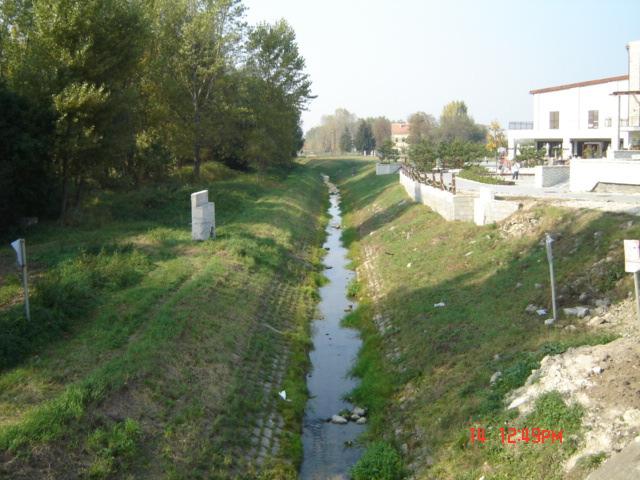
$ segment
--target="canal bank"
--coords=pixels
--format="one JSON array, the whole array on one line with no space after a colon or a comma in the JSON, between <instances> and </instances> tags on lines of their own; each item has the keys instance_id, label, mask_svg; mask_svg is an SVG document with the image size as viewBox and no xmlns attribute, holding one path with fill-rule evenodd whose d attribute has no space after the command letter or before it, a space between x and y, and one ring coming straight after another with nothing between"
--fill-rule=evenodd
<instances>
[{"instance_id":1,"label":"canal bank","mask_svg":"<svg viewBox=\"0 0 640 480\"><path fill-rule=\"evenodd\" d=\"M340 193L325 175L324 180L330 192L329 222L326 228L326 239L324 247L327 252L324 262L325 268L324 274L328 281L320 290L319 314L312 326L312 340L314 348L310 353L311 370L306 379L310 397L305 410L303 429L303 444L304 456L300 474L303 480L335 478L348 478L349 469L355 464L362 454L362 449L355 444L356 439L365 430L366 425L353 422L338 425L327 420L343 411L352 411L354 406L343 398L358 385L358 380L350 376L350 371L356 359L361 343L357 330L341 326L341 321L345 314L355 308L354 302L347 297L347 288L356 273L348 269L347 251L341 240L342 213L340 207Z\"/></svg>"}]
</instances>

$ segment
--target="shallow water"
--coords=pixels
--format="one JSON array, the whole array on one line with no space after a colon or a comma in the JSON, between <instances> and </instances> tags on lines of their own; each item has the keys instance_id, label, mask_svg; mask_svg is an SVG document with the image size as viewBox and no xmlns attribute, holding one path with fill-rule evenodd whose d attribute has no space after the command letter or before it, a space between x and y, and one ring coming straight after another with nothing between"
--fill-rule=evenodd
<instances>
[{"instance_id":1,"label":"shallow water","mask_svg":"<svg viewBox=\"0 0 640 480\"><path fill-rule=\"evenodd\" d=\"M331 218L327 227L327 237L324 247L329 249L324 260L326 268L324 273L330 282L320 288L319 318L313 322L312 338L314 349L310 354L312 369L307 379L310 397L305 410L303 433L304 456L300 476L304 480L320 480L348 478L348 472L362 454L361 447L347 447L344 442L354 442L367 426L350 422L345 425L335 425L325 420L345 409L351 409L353 405L341 399L357 385L357 380L348 376L362 342L356 330L341 327L340 322L350 305L355 308L355 303L347 298L347 286L356 274L347 268L347 252L341 241L341 229L335 227L341 225L340 195L335 191L331 193L329 213Z\"/></svg>"}]
</instances>

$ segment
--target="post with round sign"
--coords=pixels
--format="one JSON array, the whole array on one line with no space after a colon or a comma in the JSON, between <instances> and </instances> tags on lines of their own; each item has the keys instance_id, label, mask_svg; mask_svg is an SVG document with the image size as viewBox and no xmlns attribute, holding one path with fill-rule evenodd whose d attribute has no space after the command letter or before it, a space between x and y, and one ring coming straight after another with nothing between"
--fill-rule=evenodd
<instances>
[{"instance_id":1,"label":"post with round sign","mask_svg":"<svg viewBox=\"0 0 640 480\"><path fill-rule=\"evenodd\" d=\"M27 270L26 249L25 240L22 238L11 243L12 248L15 250L17 258L17 265L21 268L23 289L24 289L24 299L25 314L28 321L31 321L29 300L28 277Z\"/></svg>"},{"instance_id":2,"label":"post with round sign","mask_svg":"<svg viewBox=\"0 0 640 480\"><path fill-rule=\"evenodd\" d=\"M624 240L625 270L628 273L633 273L634 275L635 292L637 307L638 317L640 321L640 240Z\"/></svg>"},{"instance_id":3,"label":"post with round sign","mask_svg":"<svg viewBox=\"0 0 640 480\"><path fill-rule=\"evenodd\" d=\"M552 244L554 240L549 233L546 233L546 251L549 265L551 286L552 300L553 320L557 322L557 311L556 290L554 268L553 263L553 259Z\"/></svg>"}]
</instances>

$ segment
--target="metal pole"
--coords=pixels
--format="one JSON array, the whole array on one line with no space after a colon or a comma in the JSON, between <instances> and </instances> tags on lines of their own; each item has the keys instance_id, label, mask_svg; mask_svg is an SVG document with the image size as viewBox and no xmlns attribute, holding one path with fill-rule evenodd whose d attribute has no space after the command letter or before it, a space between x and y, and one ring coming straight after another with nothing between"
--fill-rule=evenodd
<instances>
[{"instance_id":1,"label":"metal pole","mask_svg":"<svg viewBox=\"0 0 640 480\"><path fill-rule=\"evenodd\" d=\"M640 321L640 271L635 271L634 274L635 291L637 308L638 318Z\"/></svg>"},{"instance_id":2,"label":"metal pole","mask_svg":"<svg viewBox=\"0 0 640 480\"><path fill-rule=\"evenodd\" d=\"M24 303L25 309L25 314L28 321L31 321L30 311L29 294L27 264L25 239L20 239L21 250L22 256L22 279L25 299Z\"/></svg>"},{"instance_id":3,"label":"metal pole","mask_svg":"<svg viewBox=\"0 0 640 480\"><path fill-rule=\"evenodd\" d=\"M546 247L549 266L551 285L552 300L553 318L555 322L557 319L557 313L556 290L555 279L553 261L553 256L552 247L553 239L547 232L546 237Z\"/></svg>"}]
</instances>

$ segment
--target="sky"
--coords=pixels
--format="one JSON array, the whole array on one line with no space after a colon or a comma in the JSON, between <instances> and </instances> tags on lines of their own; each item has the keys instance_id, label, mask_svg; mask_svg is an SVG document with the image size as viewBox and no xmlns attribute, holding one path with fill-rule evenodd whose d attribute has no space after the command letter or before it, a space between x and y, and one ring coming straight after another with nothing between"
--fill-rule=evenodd
<instances>
[{"instance_id":1,"label":"sky","mask_svg":"<svg viewBox=\"0 0 640 480\"><path fill-rule=\"evenodd\" d=\"M532 120L531 89L606 77L627 73L626 42L640 39L640 0L315 0L245 0L248 23L271 22L284 17L294 29L301 54L305 59L316 97L303 114L304 130L319 124L323 115L332 113L336 108L345 108L361 117L384 115L392 120L402 120L415 111L424 111L438 116L445 104L452 100L464 100L476 122L488 123L496 118L505 128L509 121Z\"/></svg>"}]
</instances>

